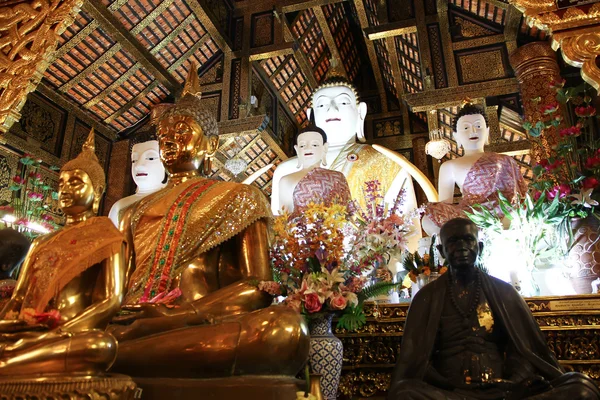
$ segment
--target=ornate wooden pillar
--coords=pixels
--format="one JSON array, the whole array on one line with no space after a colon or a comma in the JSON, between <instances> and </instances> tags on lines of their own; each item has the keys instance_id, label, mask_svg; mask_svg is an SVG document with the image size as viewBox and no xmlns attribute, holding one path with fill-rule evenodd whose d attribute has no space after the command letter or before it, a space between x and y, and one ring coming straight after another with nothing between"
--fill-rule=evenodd
<instances>
[{"instance_id":1,"label":"ornate wooden pillar","mask_svg":"<svg viewBox=\"0 0 600 400\"><path fill-rule=\"evenodd\" d=\"M59 36L72 22L84 0L31 0L14 3L8 6L0 7L0 133L6 133L15 121L20 119L20 111L26 100L27 94L35 89L51 61L51 56L57 45Z\"/></svg>"},{"instance_id":2,"label":"ornate wooden pillar","mask_svg":"<svg viewBox=\"0 0 600 400\"><path fill-rule=\"evenodd\" d=\"M596 89L600 91L600 3L589 4L585 1L561 0L512 0L511 2L527 17L528 23L546 31L552 34L552 49L557 50L561 47L563 59L570 65L580 68L583 79Z\"/></svg>"},{"instance_id":3,"label":"ornate wooden pillar","mask_svg":"<svg viewBox=\"0 0 600 400\"><path fill-rule=\"evenodd\" d=\"M428 141L426 137L418 137L412 139L413 157L414 165L426 175L429 180L433 182L433 177L428 167L428 161L427 156L425 152L425 148L427 141ZM415 188L417 200L417 204L421 205L427 203L427 198L425 194L420 185L415 185Z\"/></svg>"},{"instance_id":4,"label":"ornate wooden pillar","mask_svg":"<svg viewBox=\"0 0 600 400\"><path fill-rule=\"evenodd\" d=\"M561 79L560 72L555 53L547 42L533 42L518 48L510 56L510 62L519 81L525 115L525 119L534 123L542 119L542 114L540 110L540 106L556 103L556 93L549 85L551 81ZM557 143L559 128L551 127L545 130L541 138L541 146L532 141L531 156L536 161L547 157L549 148Z\"/></svg>"}]
</instances>

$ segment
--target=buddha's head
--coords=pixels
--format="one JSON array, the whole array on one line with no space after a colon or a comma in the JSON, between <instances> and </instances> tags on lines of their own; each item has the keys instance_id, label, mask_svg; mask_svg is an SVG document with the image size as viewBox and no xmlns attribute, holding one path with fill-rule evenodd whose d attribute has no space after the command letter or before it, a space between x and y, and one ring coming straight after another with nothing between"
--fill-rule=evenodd
<instances>
[{"instance_id":1,"label":"buddha's head","mask_svg":"<svg viewBox=\"0 0 600 400\"><path fill-rule=\"evenodd\" d=\"M367 111L367 105L363 102L359 102L357 92L354 86L340 73L339 68L332 63L330 72L324 82L313 92L312 99L312 108L308 110L309 115L312 111L316 125L326 131L331 146L343 145L358 137L359 141L364 142L364 122Z\"/></svg>"},{"instance_id":2,"label":"buddha's head","mask_svg":"<svg viewBox=\"0 0 600 400\"><path fill-rule=\"evenodd\" d=\"M105 173L95 153L94 134L93 128L83 146L82 152L74 159L69 161L61 168L59 177L58 188L59 203L60 207L67 217L81 215L92 210L94 215L98 212L99 204L105 189Z\"/></svg>"},{"instance_id":3,"label":"buddha's head","mask_svg":"<svg viewBox=\"0 0 600 400\"><path fill-rule=\"evenodd\" d=\"M157 127L157 135L160 151L160 157L169 174L198 170L202 165L206 174L211 173L207 169L206 159L213 156L217 151L219 143L217 121L211 114L201 109L199 84L196 66L192 63L181 98L174 104L162 104L155 107L152 112L152 121Z\"/></svg>"},{"instance_id":4,"label":"buddha's head","mask_svg":"<svg viewBox=\"0 0 600 400\"><path fill-rule=\"evenodd\" d=\"M454 137L458 145L466 151L483 151L485 144L489 144L489 129L487 121L487 117L482 107L468 102L465 106L460 109L453 122L453 127Z\"/></svg>"},{"instance_id":5,"label":"buddha's head","mask_svg":"<svg viewBox=\"0 0 600 400\"><path fill-rule=\"evenodd\" d=\"M296 139L296 145L294 146L299 162L297 167L308 168L318 164L320 161L325 167L326 163L326 155L328 150L327 135L322 129L312 125L310 125L299 132Z\"/></svg>"},{"instance_id":6,"label":"buddha's head","mask_svg":"<svg viewBox=\"0 0 600 400\"><path fill-rule=\"evenodd\" d=\"M131 158L132 166L132 176L140 193L156 190L162 187L165 176L165 168L161 160L159 152L159 144L158 140L150 140L143 142L137 143L132 146Z\"/></svg>"}]
</instances>

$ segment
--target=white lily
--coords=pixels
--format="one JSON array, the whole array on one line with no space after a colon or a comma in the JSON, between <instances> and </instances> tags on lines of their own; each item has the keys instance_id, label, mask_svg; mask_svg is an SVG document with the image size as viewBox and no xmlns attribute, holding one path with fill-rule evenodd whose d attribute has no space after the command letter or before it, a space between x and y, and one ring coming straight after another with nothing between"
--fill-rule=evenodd
<instances>
[{"instance_id":1,"label":"white lily","mask_svg":"<svg viewBox=\"0 0 600 400\"><path fill-rule=\"evenodd\" d=\"M345 280L343 276L343 273L340 273L338 268L334 268L330 273L326 268L322 267L322 272L325 276L318 279L331 287L336 283L343 283Z\"/></svg>"},{"instance_id":2,"label":"white lily","mask_svg":"<svg viewBox=\"0 0 600 400\"><path fill-rule=\"evenodd\" d=\"M596 200L592 199L591 196L593 189L591 188L589 189L583 190L578 194L571 195L569 196L575 199L570 203L573 205L580 205L587 208L590 208L599 204Z\"/></svg>"}]
</instances>

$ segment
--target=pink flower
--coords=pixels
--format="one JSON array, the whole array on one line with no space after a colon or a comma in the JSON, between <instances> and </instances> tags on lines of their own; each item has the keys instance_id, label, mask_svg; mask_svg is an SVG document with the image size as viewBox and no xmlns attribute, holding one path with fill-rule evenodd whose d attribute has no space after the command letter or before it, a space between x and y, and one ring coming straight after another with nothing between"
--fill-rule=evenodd
<instances>
[{"instance_id":1,"label":"pink flower","mask_svg":"<svg viewBox=\"0 0 600 400\"><path fill-rule=\"evenodd\" d=\"M575 114L579 117L590 117L596 115L596 110L594 106L590 105L591 106L580 106L575 108Z\"/></svg>"},{"instance_id":2,"label":"pink flower","mask_svg":"<svg viewBox=\"0 0 600 400\"><path fill-rule=\"evenodd\" d=\"M315 293L310 293L305 295L305 308L308 313L315 313L320 311L322 307L322 303L321 303L317 294Z\"/></svg>"},{"instance_id":3,"label":"pink flower","mask_svg":"<svg viewBox=\"0 0 600 400\"><path fill-rule=\"evenodd\" d=\"M565 184L560 184L562 185L555 186L549 191L548 192L548 199L553 200L558 194L559 198L559 199L563 198L571 193L571 189L569 185Z\"/></svg>"},{"instance_id":4,"label":"pink flower","mask_svg":"<svg viewBox=\"0 0 600 400\"><path fill-rule=\"evenodd\" d=\"M29 178L38 179L38 180L43 178L42 177L40 173L31 172L28 174Z\"/></svg>"},{"instance_id":5,"label":"pink flower","mask_svg":"<svg viewBox=\"0 0 600 400\"><path fill-rule=\"evenodd\" d=\"M331 299L330 304L331 308L335 310L341 310L345 309L347 305L347 301L345 297L341 294L337 293L339 294L334 295L333 299Z\"/></svg>"},{"instance_id":6,"label":"pink flower","mask_svg":"<svg viewBox=\"0 0 600 400\"><path fill-rule=\"evenodd\" d=\"M561 137L565 137L567 136L571 137L576 137L580 135L581 133L581 129L578 127L574 126L572 127L571 127L560 130L559 134Z\"/></svg>"},{"instance_id":7,"label":"pink flower","mask_svg":"<svg viewBox=\"0 0 600 400\"><path fill-rule=\"evenodd\" d=\"M598 179L594 177L588 177L583 180L582 185L583 189L594 189L600 185L600 181L598 181Z\"/></svg>"},{"instance_id":8,"label":"pink flower","mask_svg":"<svg viewBox=\"0 0 600 400\"><path fill-rule=\"evenodd\" d=\"M542 107L540 111L544 114L551 114L557 111L559 106L558 103L554 102L556 103L549 104Z\"/></svg>"},{"instance_id":9,"label":"pink flower","mask_svg":"<svg viewBox=\"0 0 600 400\"><path fill-rule=\"evenodd\" d=\"M264 291L273 296L277 296L281 295L281 287L279 283L272 281L261 281L258 285L258 289Z\"/></svg>"},{"instance_id":10,"label":"pink flower","mask_svg":"<svg viewBox=\"0 0 600 400\"><path fill-rule=\"evenodd\" d=\"M291 308L300 313L302 312L302 304L301 300L295 297L289 296L284 302L287 306Z\"/></svg>"},{"instance_id":11,"label":"pink flower","mask_svg":"<svg viewBox=\"0 0 600 400\"><path fill-rule=\"evenodd\" d=\"M41 193L35 192L31 192L27 195L30 200L35 202L44 200L43 199L43 194Z\"/></svg>"},{"instance_id":12,"label":"pink flower","mask_svg":"<svg viewBox=\"0 0 600 400\"><path fill-rule=\"evenodd\" d=\"M536 201L540 198L542 193L540 192L542 191L535 191L533 197L534 201Z\"/></svg>"},{"instance_id":13,"label":"pink flower","mask_svg":"<svg viewBox=\"0 0 600 400\"><path fill-rule=\"evenodd\" d=\"M14 183L19 185L24 184L25 180L19 176L14 176L12 180L13 180Z\"/></svg>"}]
</instances>

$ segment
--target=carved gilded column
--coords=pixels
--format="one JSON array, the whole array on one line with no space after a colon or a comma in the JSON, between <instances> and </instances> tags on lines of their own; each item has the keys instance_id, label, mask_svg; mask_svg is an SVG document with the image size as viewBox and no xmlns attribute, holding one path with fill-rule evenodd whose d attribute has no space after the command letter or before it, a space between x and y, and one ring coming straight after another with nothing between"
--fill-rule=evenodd
<instances>
[{"instance_id":1,"label":"carved gilded column","mask_svg":"<svg viewBox=\"0 0 600 400\"><path fill-rule=\"evenodd\" d=\"M533 42L519 48L510 55L510 62L518 79L524 107L525 119L534 123L542 119L542 114L540 110L540 106L556 103L556 92L549 85L551 81L560 79L560 70L556 58L556 54L546 42ZM531 155L534 160L546 159L549 148L557 143L559 128L551 127L545 130L541 138L541 146L532 141Z\"/></svg>"},{"instance_id":2,"label":"carved gilded column","mask_svg":"<svg viewBox=\"0 0 600 400\"><path fill-rule=\"evenodd\" d=\"M581 69L582 78L596 89L600 91L600 30L598 26L600 19L600 3L588 4L584 1L548 0L510 0L527 18L528 23L552 34L552 49L562 48L563 59L569 64Z\"/></svg>"},{"instance_id":3,"label":"carved gilded column","mask_svg":"<svg viewBox=\"0 0 600 400\"><path fill-rule=\"evenodd\" d=\"M51 56L57 45L59 36L72 22L78 12L83 0L33 0L0 8L0 133L6 133L15 121L20 119L20 111L26 100L27 94L36 88L50 62Z\"/></svg>"}]
</instances>

